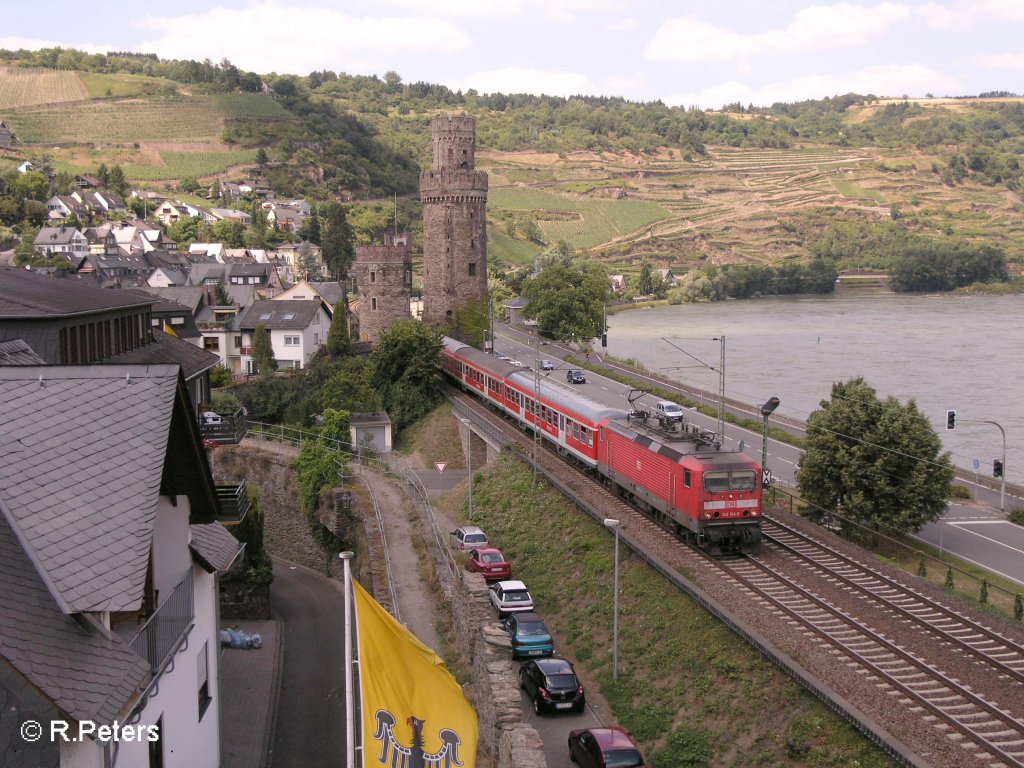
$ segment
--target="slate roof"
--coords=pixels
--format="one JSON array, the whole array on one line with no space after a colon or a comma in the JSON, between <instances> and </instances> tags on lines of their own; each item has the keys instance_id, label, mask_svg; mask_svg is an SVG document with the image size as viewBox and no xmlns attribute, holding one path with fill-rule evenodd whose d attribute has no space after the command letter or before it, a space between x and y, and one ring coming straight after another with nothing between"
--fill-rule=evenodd
<instances>
[{"instance_id":1,"label":"slate roof","mask_svg":"<svg viewBox=\"0 0 1024 768\"><path fill-rule=\"evenodd\" d=\"M220 358L217 354L160 330L154 328L152 332L153 343L144 345L104 360L102 364L141 365L172 364L179 365L186 381L190 381L198 375L220 364Z\"/></svg>"},{"instance_id":2,"label":"slate roof","mask_svg":"<svg viewBox=\"0 0 1024 768\"><path fill-rule=\"evenodd\" d=\"M177 365L130 366L108 365L100 366L0 366L0 457L0 501L6 504L21 534L28 553L47 575L64 612L137 610L141 605L179 375Z\"/></svg>"},{"instance_id":3,"label":"slate roof","mask_svg":"<svg viewBox=\"0 0 1024 768\"><path fill-rule=\"evenodd\" d=\"M77 620L60 609L37 561L32 557L10 510L0 499L0 655L74 720L110 723L132 703L149 675L148 664L120 639L88 620Z\"/></svg>"},{"instance_id":4,"label":"slate roof","mask_svg":"<svg viewBox=\"0 0 1024 768\"><path fill-rule=\"evenodd\" d=\"M218 572L222 573L227 571L240 553L243 545L220 523L194 524L190 526L191 534L190 550L203 567L210 573Z\"/></svg>"},{"instance_id":5,"label":"slate roof","mask_svg":"<svg viewBox=\"0 0 1024 768\"><path fill-rule=\"evenodd\" d=\"M269 330L302 330L308 328L312 322L316 312L323 306L321 300L259 300L253 302L250 306L239 318L237 327L246 330L253 329L262 324Z\"/></svg>"},{"instance_id":6,"label":"slate roof","mask_svg":"<svg viewBox=\"0 0 1024 768\"><path fill-rule=\"evenodd\" d=\"M47 365L46 361L38 355L35 352L26 342L21 339L13 339L6 341L0 341L0 365Z\"/></svg>"},{"instance_id":7,"label":"slate roof","mask_svg":"<svg viewBox=\"0 0 1024 768\"><path fill-rule=\"evenodd\" d=\"M75 235L79 233L77 229L73 227L44 227L39 230L34 240L35 246L52 245L66 245L71 243Z\"/></svg>"},{"instance_id":8,"label":"slate roof","mask_svg":"<svg viewBox=\"0 0 1024 768\"><path fill-rule=\"evenodd\" d=\"M310 281L309 283L321 296L325 301L333 307L338 305L344 299L346 291L345 286L339 281L317 282Z\"/></svg>"},{"instance_id":9,"label":"slate roof","mask_svg":"<svg viewBox=\"0 0 1024 768\"><path fill-rule=\"evenodd\" d=\"M203 288L198 286L180 286L163 288L146 286L142 290L154 296L171 301L185 306L194 314L198 311L203 302L204 292Z\"/></svg>"},{"instance_id":10,"label":"slate roof","mask_svg":"<svg viewBox=\"0 0 1024 768\"><path fill-rule=\"evenodd\" d=\"M105 309L148 305L155 303L155 299L147 299L138 294L131 294L102 289L94 284L65 279L56 283L57 278L43 276L18 269L0 268L0 318L48 318L86 314Z\"/></svg>"}]
</instances>

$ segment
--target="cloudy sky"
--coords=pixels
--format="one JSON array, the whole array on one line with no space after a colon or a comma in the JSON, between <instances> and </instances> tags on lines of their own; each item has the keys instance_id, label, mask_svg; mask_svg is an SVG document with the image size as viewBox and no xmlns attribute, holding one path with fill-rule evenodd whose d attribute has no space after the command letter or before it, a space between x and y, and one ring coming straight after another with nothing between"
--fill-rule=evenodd
<instances>
[{"instance_id":1,"label":"cloudy sky","mask_svg":"<svg viewBox=\"0 0 1024 768\"><path fill-rule=\"evenodd\" d=\"M33 2L6 3L0 33L0 47L11 49L60 45L92 51L129 50L158 54L161 58L228 60L247 71L303 74L322 69L365 75L397 71L406 82L428 81L463 90L623 96L635 100L661 100L668 104L714 108L735 101L760 105L855 92L886 96L963 95L995 90L1024 93L1024 0L934 0L930 2L801 2L797 0L667 0L241 0L176 0L172 3L142 3L108 0L99 4L51 0L43 14Z\"/></svg>"}]
</instances>

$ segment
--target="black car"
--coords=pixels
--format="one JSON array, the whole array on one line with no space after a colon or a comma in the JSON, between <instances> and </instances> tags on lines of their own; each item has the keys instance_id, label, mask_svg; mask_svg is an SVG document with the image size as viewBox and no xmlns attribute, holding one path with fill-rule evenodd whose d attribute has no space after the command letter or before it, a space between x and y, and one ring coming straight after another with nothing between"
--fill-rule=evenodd
<instances>
[{"instance_id":1,"label":"black car","mask_svg":"<svg viewBox=\"0 0 1024 768\"><path fill-rule=\"evenodd\" d=\"M581 370L575 369L567 371L567 382L575 384L579 384L586 383L585 373Z\"/></svg>"},{"instance_id":2,"label":"black car","mask_svg":"<svg viewBox=\"0 0 1024 768\"><path fill-rule=\"evenodd\" d=\"M584 688L577 677L571 663L565 660L552 658L531 660L521 665L519 673L520 686L533 702L534 710L538 715L548 712L570 710L579 713L584 711L586 704Z\"/></svg>"}]
</instances>

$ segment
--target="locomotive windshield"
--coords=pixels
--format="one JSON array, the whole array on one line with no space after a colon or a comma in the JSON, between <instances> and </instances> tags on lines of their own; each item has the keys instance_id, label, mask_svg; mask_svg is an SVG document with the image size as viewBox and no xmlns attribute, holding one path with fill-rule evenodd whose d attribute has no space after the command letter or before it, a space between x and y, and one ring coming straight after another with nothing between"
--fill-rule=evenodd
<instances>
[{"instance_id":1,"label":"locomotive windshield","mask_svg":"<svg viewBox=\"0 0 1024 768\"><path fill-rule=\"evenodd\" d=\"M757 473L753 470L736 470L734 471L709 471L704 473L704 491L712 493L716 493L732 491L754 491L757 486Z\"/></svg>"}]
</instances>

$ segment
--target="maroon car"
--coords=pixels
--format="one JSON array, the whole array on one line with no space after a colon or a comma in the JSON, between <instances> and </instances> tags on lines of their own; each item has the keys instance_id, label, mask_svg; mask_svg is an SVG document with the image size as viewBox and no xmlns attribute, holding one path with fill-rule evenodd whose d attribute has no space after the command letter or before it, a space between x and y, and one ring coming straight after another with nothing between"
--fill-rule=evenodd
<instances>
[{"instance_id":1,"label":"maroon car","mask_svg":"<svg viewBox=\"0 0 1024 768\"><path fill-rule=\"evenodd\" d=\"M499 550L495 548L480 548L470 550L469 557L468 570L481 573L487 581L497 581L509 579L511 575L511 564L507 561Z\"/></svg>"},{"instance_id":2,"label":"maroon car","mask_svg":"<svg viewBox=\"0 0 1024 768\"><path fill-rule=\"evenodd\" d=\"M571 760L584 768L648 768L646 761L635 742L626 730L620 727L610 727L573 730L569 733L568 742Z\"/></svg>"}]
</instances>

